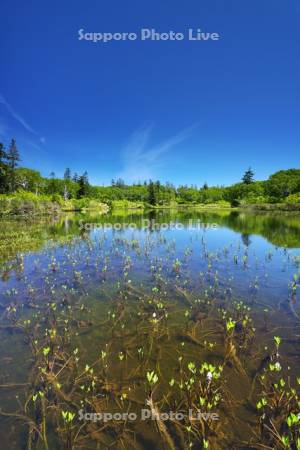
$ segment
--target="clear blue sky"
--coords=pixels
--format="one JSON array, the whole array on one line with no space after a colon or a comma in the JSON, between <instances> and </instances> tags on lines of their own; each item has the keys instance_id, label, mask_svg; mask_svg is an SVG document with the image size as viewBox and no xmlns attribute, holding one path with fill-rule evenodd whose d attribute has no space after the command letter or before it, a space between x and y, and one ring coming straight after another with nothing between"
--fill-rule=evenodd
<instances>
[{"instance_id":1,"label":"clear blue sky","mask_svg":"<svg viewBox=\"0 0 300 450\"><path fill-rule=\"evenodd\" d=\"M263 179L276 170L300 166L300 60L299 55L300 33L300 8L298 0L188 0L116 1L90 0L86 2L75 0L28 1L2 0L0 38L1 64L0 105L0 139L6 143L14 136L17 141L24 165L39 169L46 177L52 170L61 177L66 166L79 173L87 170L93 183L101 184L121 175L128 182L151 177L176 183L201 184L206 181L210 184L228 184L239 180L245 169L251 164L257 179ZM169 41L131 41L100 43L77 40L80 28L93 32L138 32L142 28L153 28L162 32L175 31L187 33L188 28L199 28L207 32L219 32L220 40L215 42Z\"/></svg>"}]
</instances>

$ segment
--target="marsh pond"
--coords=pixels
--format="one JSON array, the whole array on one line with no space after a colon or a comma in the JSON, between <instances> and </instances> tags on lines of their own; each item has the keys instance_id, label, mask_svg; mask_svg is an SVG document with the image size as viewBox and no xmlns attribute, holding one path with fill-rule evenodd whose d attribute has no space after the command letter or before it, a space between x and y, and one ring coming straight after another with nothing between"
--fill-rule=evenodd
<instances>
[{"instance_id":1,"label":"marsh pond","mask_svg":"<svg viewBox=\"0 0 300 450\"><path fill-rule=\"evenodd\" d=\"M239 211L191 211L168 211L73 215L41 218L0 219L0 447L6 450L64 450L111 449L115 450L206 449L234 450L239 449L300 449L300 214L250 213Z\"/></svg>"}]
</instances>

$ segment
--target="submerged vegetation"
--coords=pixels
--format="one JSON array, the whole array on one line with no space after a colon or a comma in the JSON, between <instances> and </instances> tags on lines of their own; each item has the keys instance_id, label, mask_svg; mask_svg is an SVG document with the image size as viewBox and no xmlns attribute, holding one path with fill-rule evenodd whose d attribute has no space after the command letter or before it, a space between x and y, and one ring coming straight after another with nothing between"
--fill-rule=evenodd
<instances>
[{"instance_id":1,"label":"submerged vegetation","mask_svg":"<svg viewBox=\"0 0 300 450\"><path fill-rule=\"evenodd\" d=\"M72 216L50 224L27 223L28 233L45 244L37 251L25 254L28 249L6 256L1 265L0 306L0 354L1 358L0 381L0 436L4 448L33 450L128 449L300 449L299 397L300 393L299 350L299 318L300 260L297 251L287 249L288 233L282 233L284 219L257 216L245 218L244 213L230 212L216 213L195 213L205 225L216 221L222 227L213 230L204 225L201 229L173 231L158 228L128 230L125 225L119 231L96 229L86 232ZM261 239L246 233L266 231L269 219L269 232L276 229L282 240L282 246L259 245ZM2 226L8 230L16 226L15 237L25 225L23 220ZM156 214L156 221L163 224L172 217ZM229 225L243 234L228 233ZM122 216L115 215L108 218L118 222ZM287 230L298 222L286 223ZM226 225L224 240L221 233ZM135 221L142 220L138 213Z\"/></svg>"}]
</instances>

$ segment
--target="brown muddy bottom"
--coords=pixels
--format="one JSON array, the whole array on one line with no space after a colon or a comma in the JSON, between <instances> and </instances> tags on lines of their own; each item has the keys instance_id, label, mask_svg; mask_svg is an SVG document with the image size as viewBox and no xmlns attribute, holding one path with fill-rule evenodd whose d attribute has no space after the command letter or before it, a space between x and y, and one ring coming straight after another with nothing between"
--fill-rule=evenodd
<instances>
[{"instance_id":1,"label":"brown muddy bottom","mask_svg":"<svg viewBox=\"0 0 300 450\"><path fill-rule=\"evenodd\" d=\"M161 232L149 233L144 231L108 233L100 231L75 235L71 241L48 245L36 252L7 259L2 268L0 311L0 430L1 448L34 450L125 449L300 449L299 356L300 333L298 300L299 272L298 254L254 238L252 246L227 232Z\"/></svg>"}]
</instances>

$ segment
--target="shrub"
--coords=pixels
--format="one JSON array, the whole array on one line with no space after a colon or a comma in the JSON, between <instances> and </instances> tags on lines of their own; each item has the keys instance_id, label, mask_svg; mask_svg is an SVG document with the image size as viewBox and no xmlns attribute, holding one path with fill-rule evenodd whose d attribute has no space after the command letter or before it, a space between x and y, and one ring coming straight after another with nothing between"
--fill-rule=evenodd
<instances>
[{"instance_id":1,"label":"shrub","mask_svg":"<svg viewBox=\"0 0 300 450\"><path fill-rule=\"evenodd\" d=\"M237 199L233 199L231 202L231 206L234 207L239 207L240 205L240 201Z\"/></svg>"},{"instance_id":2,"label":"shrub","mask_svg":"<svg viewBox=\"0 0 300 450\"><path fill-rule=\"evenodd\" d=\"M143 202L134 202L127 200L116 200L112 201L111 205L113 209L137 209L144 208L144 206Z\"/></svg>"},{"instance_id":3,"label":"shrub","mask_svg":"<svg viewBox=\"0 0 300 450\"><path fill-rule=\"evenodd\" d=\"M13 194L6 194L0 195L0 214L24 215L45 214L51 214L58 211L60 208L58 203L52 201L52 197L45 195L37 195L31 192L21 190Z\"/></svg>"},{"instance_id":4,"label":"shrub","mask_svg":"<svg viewBox=\"0 0 300 450\"><path fill-rule=\"evenodd\" d=\"M286 203L291 204L299 204L300 202L300 193L298 192L299 193L292 194L288 196L285 200Z\"/></svg>"},{"instance_id":5,"label":"shrub","mask_svg":"<svg viewBox=\"0 0 300 450\"><path fill-rule=\"evenodd\" d=\"M56 193L51 196L51 201L56 203L61 206L64 204L64 200L63 199L59 194Z\"/></svg>"}]
</instances>

